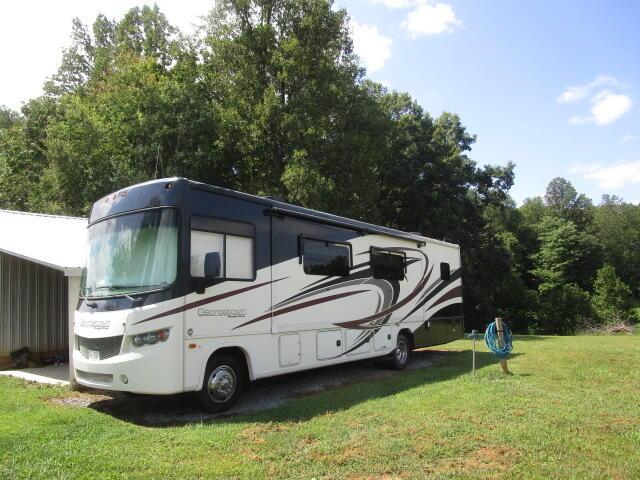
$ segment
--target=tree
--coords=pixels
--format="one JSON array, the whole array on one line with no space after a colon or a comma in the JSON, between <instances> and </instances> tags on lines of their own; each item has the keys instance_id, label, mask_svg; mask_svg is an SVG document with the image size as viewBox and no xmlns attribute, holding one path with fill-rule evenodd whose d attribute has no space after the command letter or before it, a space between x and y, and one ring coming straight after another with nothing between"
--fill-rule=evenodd
<instances>
[{"instance_id":1,"label":"tree","mask_svg":"<svg viewBox=\"0 0 640 480\"><path fill-rule=\"evenodd\" d=\"M540 294L538 317L537 324L533 330L541 333L562 334L572 334L579 328L585 326L590 323L593 313L591 306L589 294L577 285L571 283L558 286L553 289L544 290Z\"/></svg>"},{"instance_id":2,"label":"tree","mask_svg":"<svg viewBox=\"0 0 640 480\"><path fill-rule=\"evenodd\" d=\"M363 80L363 73L354 54L345 10L333 8L333 2L322 0L305 1L299 0L264 1L228 0L219 2L207 18L203 55L203 72L209 95L213 98L220 127L220 135L217 141L218 154L223 161L234 165L234 187L258 194L274 194L318 208L322 207L337 213L370 220L376 219L375 202L378 196L376 165L384 150L384 131L380 131L384 118ZM301 176L310 182L300 181Z\"/></svg>"},{"instance_id":3,"label":"tree","mask_svg":"<svg viewBox=\"0 0 640 480\"><path fill-rule=\"evenodd\" d=\"M538 239L540 246L539 251L534 255L535 267L533 271L539 282L540 292L573 282L584 289L590 289L595 271L600 265L600 250L593 236L579 230L573 222L554 217L545 217L538 226Z\"/></svg>"},{"instance_id":4,"label":"tree","mask_svg":"<svg viewBox=\"0 0 640 480\"><path fill-rule=\"evenodd\" d=\"M610 323L616 320L625 320L629 317L628 310L628 301L631 294L631 290L617 275L614 267L610 264L606 264L598 270L594 286L594 293L592 301L594 308L600 320L606 323Z\"/></svg>"},{"instance_id":5,"label":"tree","mask_svg":"<svg viewBox=\"0 0 640 480\"><path fill-rule=\"evenodd\" d=\"M550 209L553 214L559 217L573 222L581 231L590 226L593 220L593 206L591 200L583 194L579 195L571 183L562 177L556 177L548 184L545 195L545 203Z\"/></svg>"},{"instance_id":6,"label":"tree","mask_svg":"<svg viewBox=\"0 0 640 480\"><path fill-rule=\"evenodd\" d=\"M598 242L602 247L605 262L611 264L624 283L633 287L636 296L640 296L640 206L627 203L615 196L604 196L601 204L595 209L594 226L595 234Z\"/></svg>"},{"instance_id":7,"label":"tree","mask_svg":"<svg viewBox=\"0 0 640 480\"><path fill-rule=\"evenodd\" d=\"M74 22L74 46L65 53L65 61L49 86L50 95L57 103L60 113L46 128L46 144L50 176L54 185L53 191L69 213L85 214L96 199L109 192L131 184L163 176L182 176L230 187L234 175L233 166L218 162L216 153L217 121L209 95L202 81L196 44L179 36L157 7L132 8L118 23L99 16L93 27L94 35L88 35L83 25Z\"/></svg>"},{"instance_id":8,"label":"tree","mask_svg":"<svg viewBox=\"0 0 640 480\"><path fill-rule=\"evenodd\" d=\"M7 107L0 105L0 130L9 128L13 126L13 125L21 120L20 114L17 112Z\"/></svg>"},{"instance_id":9,"label":"tree","mask_svg":"<svg viewBox=\"0 0 640 480\"><path fill-rule=\"evenodd\" d=\"M591 286L593 274L597 265L594 260L599 258L597 246L590 235L578 230L575 223L553 216L543 218L538 225L540 249L534 256L535 266L533 272L538 280L538 290L540 297L539 327L542 331L552 333L571 333L592 316L588 291Z\"/></svg>"}]
</instances>

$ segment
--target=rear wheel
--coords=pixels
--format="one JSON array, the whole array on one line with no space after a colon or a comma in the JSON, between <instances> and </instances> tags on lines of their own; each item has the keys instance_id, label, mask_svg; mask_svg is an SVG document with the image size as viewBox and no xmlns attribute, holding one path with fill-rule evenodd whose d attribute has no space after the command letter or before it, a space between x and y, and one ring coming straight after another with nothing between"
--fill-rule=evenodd
<instances>
[{"instance_id":1,"label":"rear wheel","mask_svg":"<svg viewBox=\"0 0 640 480\"><path fill-rule=\"evenodd\" d=\"M204 376L203 387L197 394L200 404L205 411L212 413L217 413L229 410L237 401L244 387L245 380L245 373L243 367L233 356L227 355L214 355L209 361Z\"/></svg>"},{"instance_id":2,"label":"rear wheel","mask_svg":"<svg viewBox=\"0 0 640 480\"><path fill-rule=\"evenodd\" d=\"M401 333L398 335L396 347L391 355L391 366L395 369L400 370L405 368L409 363L411 359L411 344L407 334Z\"/></svg>"}]
</instances>

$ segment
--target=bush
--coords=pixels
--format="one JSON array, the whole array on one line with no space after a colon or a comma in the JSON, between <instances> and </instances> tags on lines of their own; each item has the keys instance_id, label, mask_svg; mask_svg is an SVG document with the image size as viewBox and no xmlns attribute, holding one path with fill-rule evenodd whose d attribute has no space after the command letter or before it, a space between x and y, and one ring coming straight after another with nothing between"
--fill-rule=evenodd
<instances>
[{"instance_id":1,"label":"bush","mask_svg":"<svg viewBox=\"0 0 640 480\"><path fill-rule=\"evenodd\" d=\"M581 327L589 323L593 315L589 294L585 291L575 284L567 284L546 291L540 295L540 312L537 324L537 330L545 333L556 334L571 334Z\"/></svg>"},{"instance_id":2,"label":"bush","mask_svg":"<svg viewBox=\"0 0 640 480\"><path fill-rule=\"evenodd\" d=\"M631 290L617 275L614 267L610 264L606 264L598 270L594 284L594 294L592 300L592 304L599 321L605 324L620 321L625 321L629 319L630 314L628 301L631 294Z\"/></svg>"}]
</instances>

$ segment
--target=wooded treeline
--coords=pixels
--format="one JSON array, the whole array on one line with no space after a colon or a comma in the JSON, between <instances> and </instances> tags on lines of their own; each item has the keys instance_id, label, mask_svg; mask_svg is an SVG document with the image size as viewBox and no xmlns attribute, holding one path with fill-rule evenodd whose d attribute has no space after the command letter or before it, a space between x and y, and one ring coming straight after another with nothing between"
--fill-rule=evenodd
<instances>
[{"instance_id":1,"label":"wooded treeline","mask_svg":"<svg viewBox=\"0 0 640 480\"><path fill-rule=\"evenodd\" d=\"M494 314L504 314L517 329L553 333L572 332L583 323L630 317L640 282L640 207L606 196L598 207L561 177L551 181L544 198L531 199L518 209L507 193L514 183L513 164L478 166L468 155L475 140L455 113L445 113L434 119L409 94L391 91L369 80L354 53L346 13L325 0L235 0L217 2L195 35L187 36L171 25L157 7L132 8L118 21L99 15L91 28L73 21L71 46L65 50L61 66L46 83L43 95L24 104L21 113L0 109L0 208L86 216L92 202L106 193L150 178L175 175L261 195L277 195L296 204L460 243L463 257L466 327L485 325Z\"/></svg>"}]
</instances>

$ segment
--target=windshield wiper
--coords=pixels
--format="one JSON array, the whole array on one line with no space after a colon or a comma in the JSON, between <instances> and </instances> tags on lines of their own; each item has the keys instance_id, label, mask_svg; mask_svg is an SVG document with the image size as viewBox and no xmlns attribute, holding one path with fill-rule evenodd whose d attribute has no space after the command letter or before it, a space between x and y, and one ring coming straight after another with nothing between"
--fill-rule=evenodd
<instances>
[{"instance_id":1,"label":"windshield wiper","mask_svg":"<svg viewBox=\"0 0 640 480\"><path fill-rule=\"evenodd\" d=\"M80 292L79 292L81 297L85 302L85 303L88 307L95 308L97 307L97 303L95 302L90 302L86 296L86 295L84 292L85 289L89 290L87 289L89 288L80 288Z\"/></svg>"},{"instance_id":2,"label":"windshield wiper","mask_svg":"<svg viewBox=\"0 0 640 480\"><path fill-rule=\"evenodd\" d=\"M112 290L117 294L124 296L130 300L135 303L139 302L140 298L135 298L131 296L123 291L119 290L121 288L135 288L138 286L126 285L104 285L98 287L92 288L92 292L93 291L104 289L108 289Z\"/></svg>"}]
</instances>

